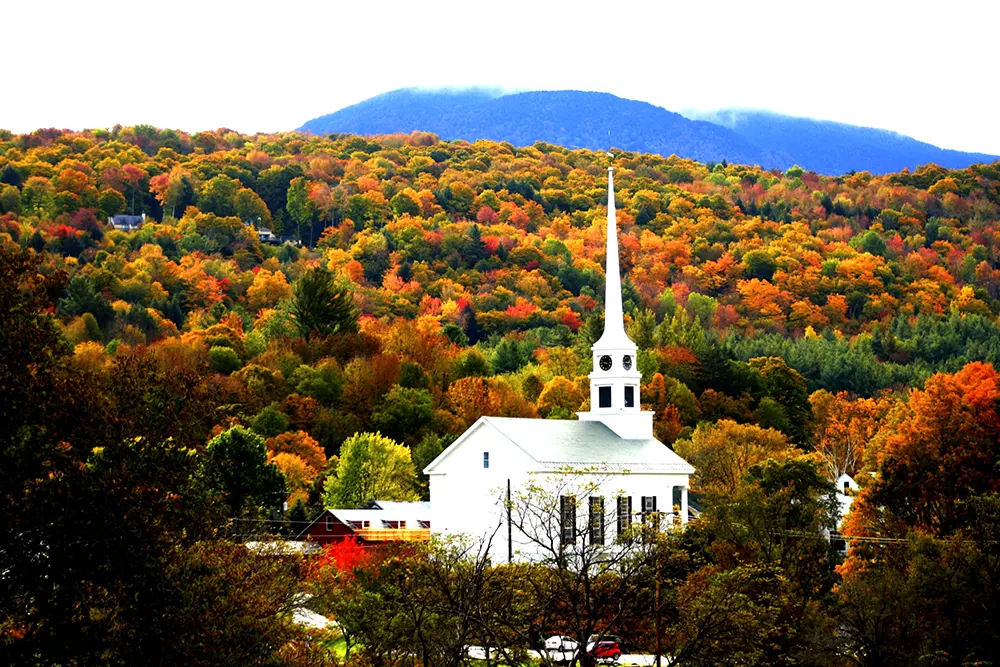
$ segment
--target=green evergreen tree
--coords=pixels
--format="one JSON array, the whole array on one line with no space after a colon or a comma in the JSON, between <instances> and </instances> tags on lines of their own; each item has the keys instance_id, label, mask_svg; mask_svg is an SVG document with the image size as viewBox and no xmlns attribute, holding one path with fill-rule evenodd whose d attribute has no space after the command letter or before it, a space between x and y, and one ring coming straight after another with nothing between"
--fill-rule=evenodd
<instances>
[{"instance_id":1,"label":"green evergreen tree","mask_svg":"<svg viewBox=\"0 0 1000 667\"><path fill-rule=\"evenodd\" d=\"M82 275L76 275L70 281L66 289L66 297L60 300L58 306L60 311L70 316L82 315L89 312L101 327L107 326L114 317L114 311L109 302L95 288L90 278Z\"/></svg>"},{"instance_id":2,"label":"green evergreen tree","mask_svg":"<svg viewBox=\"0 0 1000 667\"><path fill-rule=\"evenodd\" d=\"M205 474L222 494L230 516L236 518L264 516L281 510L288 493L284 477L275 465L267 463L267 451L263 437L245 428L236 426L211 439L206 449Z\"/></svg>"},{"instance_id":3,"label":"green evergreen tree","mask_svg":"<svg viewBox=\"0 0 1000 667\"><path fill-rule=\"evenodd\" d=\"M358 311L354 304L352 294L344 287L337 284L332 273L323 267L316 267L308 271L294 285L291 313L302 336L307 337L315 333L325 336L333 334L357 332Z\"/></svg>"},{"instance_id":4,"label":"green evergreen tree","mask_svg":"<svg viewBox=\"0 0 1000 667\"><path fill-rule=\"evenodd\" d=\"M503 338L495 348L492 357L492 365L494 372L498 374L515 372L524 366L530 361L531 353L530 345L527 341L519 342L509 338Z\"/></svg>"},{"instance_id":5,"label":"green evergreen tree","mask_svg":"<svg viewBox=\"0 0 1000 667\"><path fill-rule=\"evenodd\" d=\"M385 396L372 414L372 424L377 429L395 440L415 444L434 419L434 409L431 395L426 389L402 387L396 384Z\"/></svg>"}]
</instances>

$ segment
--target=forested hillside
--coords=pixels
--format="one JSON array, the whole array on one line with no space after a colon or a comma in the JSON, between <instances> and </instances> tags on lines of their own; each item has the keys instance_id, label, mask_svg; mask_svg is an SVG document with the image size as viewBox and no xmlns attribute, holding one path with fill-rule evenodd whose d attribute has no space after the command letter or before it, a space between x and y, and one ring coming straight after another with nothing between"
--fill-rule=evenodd
<instances>
[{"instance_id":1,"label":"forested hillside","mask_svg":"<svg viewBox=\"0 0 1000 667\"><path fill-rule=\"evenodd\" d=\"M785 170L797 164L822 174L836 175L865 170L881 174L932 162L949 168L964 168L973 163L994 161L996 156L943 149L891 131L751 110L691 111L684 116L644 102L625 99L605 93L568 90L507 94L486 88L431 90L409 88L392 91L309 121L299 129L317 134L346 133L368 135L417 131L434 132L444 139L490 139L520 146L542 141L572 148L606 149L610 144L626 150L718 162L722 160Z\"/></svg>"},{"instance_id":2,"label":"forested hillside","mask_svg":"<svg viewBox=\"0 0 1000 667\"><path fill-rule=\"evenodd\" d=\"M225 320L239 326L263 351L286 335L290 288L309 266L326 266L351 291L363 315L362 330L373 332L405 322L436 327L449 339L449 354L483 352L497 374L519 371L554 348L572 351L573 368L582 372L601 308L607 155L541 144L522 149L496 142L441 142L429 134L324 139L293 134L249 137L225 131L188 135L138 126L109 134L44 131L25 136L4 135L0 148L0 204L5 234L46 254L46 266L67 271L71 281L57 311L66 336L74 344L116 341L132 346L192 335ZM995 164L951 172L932 165L882 177L861 173L833 179L794 169L781 172L620 152L614 159L630 332L641 347L646 377L659 370L703 391L724 360L779 354L808 379L812 389L848 390L865 396L892 386L917 385L934 370L955 370L969 360L1000 361L997 227L1000 207L1000 172ZM110 230L104 220L117 213L147 214L150 222L134 233ZM303 240L304 247L261 244L250 222Z\"/></svg>"},{"instance_id":3,"label":"forested hillside","mask_svg":"<svg viewBox=\"0 0 1000 667\"><path fill-rule=\"evenodd\" d=\"M96 660L125 664L158 652L189 662L204 636L247 636L239 661L254 662L291 636L279 612L294 588L292 573L254 566L259 585L244 589L246 555L218 537L246 537L262 525L294 534L325 502L380 494L406 500L427 492L416 473L481 414L568 419L588 404L589 347L601 330L607 166L614 165L628 332L639 347L643 405L655 412L656 435L695 463L694 489L708 497L706 520L670 561L678 616L672 642L697 641L709 609L738 586L759 606L733 612L759 619L782 640L755 645L765 665L808 650L867 652L871 636L901 655L947 645L951 655L995 656L997 590L981 583L995 566L985 546L995 539L1000 380L991 365L1000 364L1000 165L825 177L793 167L784 172L618 151L613 156L543 144L443 141L428 133L380 136L241 135L225 129L193 135L140 125L107 131L0 133L0 280L2 485L0 649L12 664L89 641ZM798 538L828 521L792 510L830 491L824 478L854 473L863 485L851 528L860 546L835 577L835 555ZM346 479L365 453L377 451L391 479L374 491L354 492ZM217 588L265 618L208 609L197 594ZM864 538L895 540L914 549L889 562ZM876 603L892 607L892 637L866 623ZM740 648L739 633L706 649L707 665ZM121 213L147 216L136 231L114 230L105 220ZM291 237L288 243L261 243L255 225ZM948 625L934 615L944 609L977 622ZM773 506L752 522L725 513ZM966 573L946 582L933 577L951 571Z\"/></svg>"}]
</instances>

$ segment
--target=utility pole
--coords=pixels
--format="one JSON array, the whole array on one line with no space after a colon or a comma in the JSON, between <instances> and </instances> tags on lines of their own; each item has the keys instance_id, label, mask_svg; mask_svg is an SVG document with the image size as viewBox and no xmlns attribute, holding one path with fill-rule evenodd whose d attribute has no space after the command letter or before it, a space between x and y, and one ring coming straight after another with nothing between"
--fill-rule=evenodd
<instances>
[{"instance_id":1,"label":"utility pole","mask_svg":"<svg viewBox=\"0 0 1000 667\"><path fill-rule=\"evenodd\" d=\"M509 477L507 480L507 521L508 543L508 562L512 563L513 559L512 536L512 521L511 514L512 510L511 505L511 483Z\"/></svg>"},{"instance_id":2,"label":"utility pole","mask_svg":"<svg viewBox=\"0 0 1000 667\"><path fill-rule=\"evenodd\" d=\"M660 595L661 583L660 560L660 551L657 547L655 578L655 667L661 667L661 612Z\"/></svg>"}]
</instances>

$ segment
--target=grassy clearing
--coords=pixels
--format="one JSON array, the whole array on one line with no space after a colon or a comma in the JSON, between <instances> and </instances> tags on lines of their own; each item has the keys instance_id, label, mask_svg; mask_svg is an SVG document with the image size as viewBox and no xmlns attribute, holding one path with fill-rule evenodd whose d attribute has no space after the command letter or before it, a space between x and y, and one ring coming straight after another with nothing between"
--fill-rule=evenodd
<instances>
[{"instance_id":1,"label":"grassy clearing","mask_svg":"<svg viewBox=\"0 0 1000 667\"><path fill-rule=\"evenodd\" d=\"M339 636L327 640L323 642L323 646L332 654L341 660L346 656L347 648L347 643L343 636Z\"/></svg>"}]
</instances>

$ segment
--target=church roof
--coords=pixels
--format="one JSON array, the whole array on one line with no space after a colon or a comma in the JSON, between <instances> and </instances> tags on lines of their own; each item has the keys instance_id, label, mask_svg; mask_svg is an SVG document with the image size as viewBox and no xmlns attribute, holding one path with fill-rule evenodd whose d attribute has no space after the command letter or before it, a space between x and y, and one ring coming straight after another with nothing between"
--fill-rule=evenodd
<instances>
[{"instance_id":1,"label":"church roof","mask_svg":"<svg viewBox=\"0 0 1000 667\"><path fill-rule=\"evenodd\" d=\"M660 441L652 437L643 439L623 439L600 421L555 420L522 418L482 417L479 421L494 428L539 464L539 469L556 471L562 468L593 468L609 472L647 472L693 474L694 468ZM424 471L429 471L448 454L447 450ZM454 443L452 447L459 446L464 437ZM471 433L476 427L471 427L466 433Z\"/></svg>"}]
</instances>

